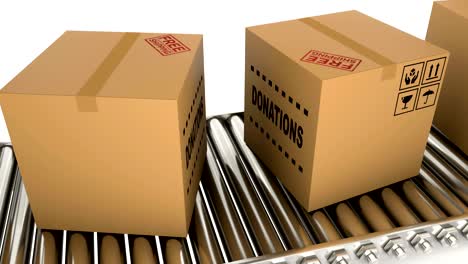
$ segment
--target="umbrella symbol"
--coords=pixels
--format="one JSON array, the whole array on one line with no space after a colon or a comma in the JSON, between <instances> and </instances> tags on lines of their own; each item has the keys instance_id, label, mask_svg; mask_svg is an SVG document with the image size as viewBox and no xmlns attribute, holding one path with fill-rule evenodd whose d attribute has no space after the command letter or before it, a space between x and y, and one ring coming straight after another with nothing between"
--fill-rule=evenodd
<instances>
[{"instance_id":1,"label":"umbrella symbol","mask_svg":"<svg viewBox=\"0 0 468 264\"><path fill-rule=\"evenodd\" d=\"M408 95L406 96L405 96L401 98L402 102L403 104L404 102L404 107L401 109L407 109L407 108L406 104L412 99L413 95Z\"/></svg>"},{"instance_id":2,"label":"umbrella symbol","mask_svg":"<svg viewBox=\"0 0 468 264\"><path fill-rule=\"evenodd\" d=\"M425 92L424 91L423 96L427 97L425 99L424 105L425 104L427 104L429 96L435 93L433 92L435 91L429 90Z\"/></svg>"}]
</instances>

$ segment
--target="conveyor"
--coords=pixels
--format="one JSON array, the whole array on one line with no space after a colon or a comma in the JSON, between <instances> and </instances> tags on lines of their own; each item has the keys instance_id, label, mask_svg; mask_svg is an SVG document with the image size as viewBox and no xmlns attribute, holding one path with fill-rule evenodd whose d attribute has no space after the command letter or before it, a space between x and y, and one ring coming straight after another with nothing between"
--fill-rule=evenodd
<instances>
[{"instance_id":1,"label":"conveyor","mask_svg":"<svg viewBox=\"0 0 468 264\"><path fill-rule=\"evenodd\" d=\"M238 264L255 263L392 263L396 261L407 263L443 256L452 252L468 252L468 158L434 127L430 134L419 176L307 213L288 192L276 177L270 173L248 148L243 139L243 114L239 113L212 117L207 121L208 143L207 158L188 236L184 238L79 232L68 230L41 230L35 224L11 144L0 145L0 263L150 263L234 263Z\"/></svg>"}]
</instances>

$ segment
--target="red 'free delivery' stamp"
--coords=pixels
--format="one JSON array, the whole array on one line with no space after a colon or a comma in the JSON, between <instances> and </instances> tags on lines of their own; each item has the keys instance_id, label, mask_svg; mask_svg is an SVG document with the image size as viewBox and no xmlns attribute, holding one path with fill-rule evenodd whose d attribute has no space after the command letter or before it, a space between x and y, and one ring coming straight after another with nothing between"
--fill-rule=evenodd
<instances>
[{"instance_id":1,"label":"red 'free delivery' stamp","mask_svg":"<svg viewBox=\"0 0 468 264\"><path fill-rule=\"evenodd\" d=\"M315 50L311 50L305 54L301 59L301 61L307 62L329 67L340 69L340 70L353 71L358 67L362 60L349 57L338 55L320 51Z\"/></svg>"},{"instance_id":2,"label":"red 'free delivery' stamp","mask_svg":"<svg viewBox=\"0 0 468 264\"><path fill-rule=\"evenodd\" d=\"M163 35L155 37L145 39L145 41L158 51L161 55L165 56L172 55L179 53L190 51L190 48L188 47L176 38L173 36L169 34L165 35Z\"/></svg>"}]
</instances>

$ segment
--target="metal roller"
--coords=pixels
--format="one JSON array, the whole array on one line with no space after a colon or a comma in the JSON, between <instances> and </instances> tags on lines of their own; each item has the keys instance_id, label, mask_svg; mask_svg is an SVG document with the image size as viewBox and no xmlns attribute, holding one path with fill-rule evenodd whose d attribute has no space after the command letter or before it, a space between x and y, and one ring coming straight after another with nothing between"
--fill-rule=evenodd
<instances>
[{"instance_id":1,"label":"metal roller","mask_svg":"<svg viewBox=\"0 0 468 264\"><path fill-rule=\"evenodd\" d=\"M468 204L468 181L463 177L448 163L439 156L436 152L429 148L424 151L424 163L431 169L445 182L446 182L463 201Z\"/></svg>"},{"instance_id":2,"label":"metal roller","mask_svg":"<svg viewBox=\"0 0 468 264\"><path fill-rule=\"evenodd\" d=\"M363 235L368 234L370 231L364 223L354 211L345 203L340 203L336 208L337 221L347 237L351 237Z\"/></svg>"},{"instance_id":3,"label":"metal roller","mask_svg":"<svg viewBox=\"0 0 468 264\"><path fill-rule=\"evenodd\" d=\"M104 264L124 264L124 252L123 248L121 248L117 239L112 235L105 235L102 240L101 242L100 253L100 258L99 263Z\"/></svg>"},{"instance_id":4,"label":"metal roller","mask_svg":"<svg viewBox=\"0 0 468 264\"><path fill-rule=\"evenodd\" d=\"M420 171L420 176L418 180L427 192L448 214L452 216L461 215L468 212L468 208L457 196L453 194L451 190L446 187L430 170L423 166Z\"/></svg>"},{"instance_id":5,"label":"metal roller","mask_svg":"<svg viewBox=\"0 0 468 264\"><path fill-rule=\"evenodd\" d=\"M436 220L446 217L446 216L442 210L428 197L411 181L406 181L403 185L403 190L407 198L411 204L421 216L425 221Z\"/></svg>"},{"instance_id":6,"label":"metal roller","mask_svg":"<svg viewBox=\"0 0 468 264\"><path fill-rule=\"evenodd\" d=\"M252 241L248 239L249 230L244 227L247 223L245 219L238 217L235 205L230 197L228 189L224 182L216 160L213 153L210 141L208 141L206 160L203 182L200 189L206 186L206 190L208 202L214 210L215 215L214 216L219 225L221 234L224 239L227 250L228 257L230 261L248 258L255 256L255 255L252 249Z\"/></svg>"},{"instance_id":7,"label":"metal roller","mask_svg":"<svg viewBox=\"0 0 468 264\"><path fill-rule=\"evenodd\" d=\"M8 218L6 224L6 228L4 248L4 254L2 254L0 263L25 263L29 258L29 243L32 239L31 234L33 223L27 195L18 170L15 185L19 185L19 191L11 211L13 213Z\"/></svg>"},{"instance_id":8,"label":"metal roller","mask_svg":"<svg viewBox=\"0 0 468 264\"><path fill-rule=\"evenodd\" d=\"M460 172L460 173L466 177L464 178L468 177L468 163L464 154L459 150L451 146L451 145L445 138L441 133L441 132L436 129L432 129L429 135L428 140L428 145Z\"/></svg>"},{"instance_id":9,"label":"metal roller","mask_svg":"<svg viewBox=\"0 0 468 264\"><path fill-rule=\"evenodd\" d=\"M312 227L317 237L319 242L323 243L324 242L329 242L338 240L342 238L338 231L331 221L326 215L326 214L321 211L317 211L315 212L310 214L309 220Z\"/></svg>"},{"instance_id":10,"label":"metal roller","mask_svg":"<svg viewBox=\"0 0 468 264\"><path fill-rule=\"evenodd\" d=\"M373 231L383 231L393 229L395 226L385 213L380 206L371 199L368 195L363 195L359 200L359 204L362 214Z\"/></svg>"},{"instance_id":11,"label":"metal roller","mask_svg":"<svg viewBox=\"0 0 468 264\"><path fill-rule=\"evenodd\" d=\"M187 238L155 237L61 231L39 230L33 221L27 202L11 148L0 148L0 196L3 200L3 216L6 221L1 227L0 263L62 264L79 262L79 255L84 256L88 263L219 263L321 263L325 264L352 263L393 263L399 260L410 264L414 259L422 263L451 250L464 250L468 245L468 214L463 196L467 180L462 176L460 164L466 164L466 158L462 156L455 157L444 148L436 148L429 142L420 175L404 182L395 184L318 210L309 215L286 190L279 180L258 161L243 140L243 125L241 117L231 115L210 120L208 126L208 152L202 181L195 202L195 207ZM452 146L440 138L441 142L448 148ZM267 254L269 250L277 250L272 254Z\"/></svg>"},{"instance_id":12,"label":"metal roller","mask_svg":"<svg viewBox=\"0 0 468 264\"><path fill-rule=\"evenodd\" d=\"M221 251L218 245L218 242L213 229L207 212L203 203L202 198L200 192L196 195L195 207L192 222L193 230L197 243L197 250L200 262L203 263L217 263L226 262L227 260L223 258Z\"/></svg>"},{"instance_id":13,"label":"metal roller","mask_svg":"<svg viewBox=\"0 0 468 264\"><path fill-rule=\"evenodd\" d=\"M133 242L132 259L132 263L137 264L156 264L158 263L156 257L156 256L148 240L144 237L137 237Z\"/></svg>"},{"instance_id":14,"label":"metal roller","mask_svg":"<svg viewBox=\"0 0 468 264\"><path fill-rule=\"evenodd\" d=\"M180 240L182 239L174 238L168 238L165 243L164 256L165 263L170 264L187 264L191 263L189 254L184 246L182 241Z\"/></svg>"},{"instance_id":15,"label":"metal roller","mask_svg":"<svg viewBox=\"0 0 468 264\"><path fill-rule=\"evenodd\" d=\"M5 220L5 208L8 202L7 200L13 177L12 177L14 169L15 162L12 148L6 146L2 146L0 154L0 223Z\"/></svg>"},{"instance_id":16,"label":"metal roller","mask_svg":"<svg viewBox=\"0 0 468 264\"><path fill-rule=\"evenodd\" d=\"M266 206L259 196L252 184L252 179L244 167L240 164L241 158L236 150L230 137L220 120L215 118L208 121L208 132L214 146L215 152L218 156L222 169L226 175L226 181L234 191L236 198L240 205L240 209L248 221L252 232L255 236L255 240L258 244L258 248L257 252L261 254L269 254L284 251L284 246L279 239L279 235L275 229L271 221L271 217L266 210Z\"/></svg>"},{"instance_id":17,"label":"metal roller","mask_svg":"<svg viewBox=\"0 0 468 264\"><path fill-rule=\"evenodd\" d=\"M36 242L37 248L35 251L34 264L55 264L59 263L58 260L57 244L54 235L50 232L46 231L41 233L38 237L37 244Z\"/></svg>"},{"instance_id":18,"label":"metal roller","mask_svg":"<svg viewBox=\"0 0 468 264\"><path fill-rule=\"evenodd\" d=\"M383 202L387 210L397 222L399 226L407 226L416 224L421 222L420 220L408 206L394 191L389 188L385 188L381 193Z\"/></svg>"},{"instance_id":19,"label":"metal roller","mask_svg":"<svg viewBox=\"0 0 468 264\"><path fill-rule=\"evenodd\" d=\"M67 254L67 264L90 264L91 262L91 256L89 248L87 242L85 238L82 234L78 233L73 233L70 238L69 243Z\"/></svg>"},{"instance_id":20,"label":"metal roller","mask_svg":"<svg viewBox=\"0 0 468 264\"><path fill-rule=\"evenodd\" d=\"M233 136L235 142L243 156L253 171L252 175L254 176L259 184L263 194L267 197L270 206L271 206L283 232L291 248L301 248L312 243L304 227L301 223L299 218L295 213L272 175L265 169L245 143L244 138L244 123L239 116L232 116L227 121L230 130Z\"/></svg>"}]
</instances>

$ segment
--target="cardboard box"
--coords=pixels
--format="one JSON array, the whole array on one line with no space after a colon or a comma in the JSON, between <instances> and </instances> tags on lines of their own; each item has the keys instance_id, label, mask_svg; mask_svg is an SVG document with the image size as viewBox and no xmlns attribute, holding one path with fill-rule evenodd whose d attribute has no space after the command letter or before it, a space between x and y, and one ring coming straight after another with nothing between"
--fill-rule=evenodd
<instances>
[{"instance_id":1,"label":"cardboard box","mask_svg":"<svg viewBox=\"0 0 468 264\"><path fill-rule=\"evenodd\" d=\"M451 1L434 2L426 40L450 51L452 56L447 70L445 84L438 105L434 120L434 124L453 142L466 154L468 154L468 91L467 87L468 79L467 69L468 65L468 6L466 0L449 0Z\"/></svg>"},{"instance_id":2,"label":"cardboard box","mask_svg":"<svg viewBox=\"0 0 468 264\"><path fill-rule=\"evenodd\" d=\"M364 193L418 174L444 75L448 52L355 11L339 13L246 28L245 139L249 146L283 183L301 204L309 211ZM434 69L438 63L440 68Z\"/></svg>"},{"instance_id":3,"label":"cardboard box","mask_svg":"<svg viewBox=\"0 0 468 264\"><path fill-rule=\"evenodd\" d=\"M206 150L203 51L201 35L141 33L66 32L7 85L1 92L0 101L36 222L40 228L172 236L183 236L187 234Z\"/></svg>"}]
</instances>

